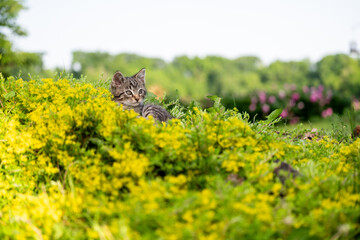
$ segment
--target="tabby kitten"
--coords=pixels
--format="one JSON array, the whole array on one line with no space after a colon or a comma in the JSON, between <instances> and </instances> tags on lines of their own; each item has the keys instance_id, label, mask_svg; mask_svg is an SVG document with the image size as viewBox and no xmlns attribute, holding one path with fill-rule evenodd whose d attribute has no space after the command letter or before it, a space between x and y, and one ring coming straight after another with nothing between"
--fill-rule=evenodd
<instances>
[{"instance_id":1,"label":"tabby kitten","mask_svg":"<svg viewBox=\"0 0 360 240\"><path fill-rule=\"evenodd\" d=\"M151 115L156 120L164 122L167 122L168 120L173 118L167 111L160 106L151 104L144 104L144 100L147 92L145 85L145 70L143 67L138 73L133 76L129 77L125 77L121 72L116 72L113 77L110 88L111 88L111 92L114 96L113 100L119 104L123 105L123 109L128 110L132 109L138 113L142 116L146 118Z\"/></svg>"}]
</instances>

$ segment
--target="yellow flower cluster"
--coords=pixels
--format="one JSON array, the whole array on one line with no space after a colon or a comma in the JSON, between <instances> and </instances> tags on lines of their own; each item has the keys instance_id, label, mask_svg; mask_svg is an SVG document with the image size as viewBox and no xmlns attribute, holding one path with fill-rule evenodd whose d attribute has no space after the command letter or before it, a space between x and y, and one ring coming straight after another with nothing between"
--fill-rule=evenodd
<instances>
[{"instance_id":1,"label":"yellow flower cluster","mask_svg":"<svg viewBox=\"0 0 360 240\"><path fill-rule=\"evenodd\" d=\"M260 133L236 111L207 111L197 108L189 109L183 119L174 119L165 124L140 117L133 111L125 111L114 103L108 90L95 88L88 84L80 84L75 81L43 79L39 81L10 80L3 86L16 93L10 100L1 98L4 105L0 112L0 214L1 218L0 237L6 239L238 239L288 239L297 238L300 232L305 239L351 238L359 234L360 200L359 162L360 140L339 143L327 136L313 141L301 140L293 141L275 134L271 128L264 128ZM300 173L297 177L285 170L281 172L286 181L280 181L279 175L274 172L281 162L287 162Z\"/></svg>"}]
</instances>

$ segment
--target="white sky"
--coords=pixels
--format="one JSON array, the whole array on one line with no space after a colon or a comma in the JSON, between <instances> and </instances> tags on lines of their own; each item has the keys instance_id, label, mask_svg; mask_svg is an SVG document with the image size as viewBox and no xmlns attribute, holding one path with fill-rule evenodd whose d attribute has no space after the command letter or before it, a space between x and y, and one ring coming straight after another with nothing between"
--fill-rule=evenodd
<instances>
[{"instance_id":1,"label":"white sky","mask_svg":"<svg viewBox=\"0 0 360 240\"><path fill-rule=\"evenodd\" d=\"M360 1L354 0L240 0L223 0L219 1L203 0L183 0L179 1L163 0L26 0L25 5L29 8L20 13L18 23L28 31L28 36L14 38L16 48L26 51L44 52L45 67L54 67L69 68L71 61L71 52L75 50L92 51L100 50L114 54L121 53L134 53L151 57L159 57L169 61L180 55L196 56L217 55L233 58L245 55L256 55L266 63L276 60L298 60L306 58L316 61L325 55L337 53L348 53L350 40L355 40L360 44Z\"/></svg>"}]
</instances>

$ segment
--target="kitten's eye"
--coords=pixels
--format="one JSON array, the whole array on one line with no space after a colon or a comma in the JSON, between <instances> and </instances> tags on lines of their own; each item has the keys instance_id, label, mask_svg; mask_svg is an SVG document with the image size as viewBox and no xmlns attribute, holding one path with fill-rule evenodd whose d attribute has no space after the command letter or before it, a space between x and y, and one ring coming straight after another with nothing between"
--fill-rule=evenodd
<instances>
[{"instance_id":1,"label":"kitten's eye","mask_svg":"<svg viewBox=\"0 0 360 240\"><path fill-rule=\"evenodd\" d=\"M140 88L139 93L141 95L145 94L145 92L142 88L141 90Z\"/></svg>"},{"instance_id":2,"label":"kitten's eye","mask_svg":"<svg viewBox=\"0 0 360 240\"><path fill-rule=\"evenodd\" d=\"M132 95L132 92L129 90L128 89L125 93L128 95Z\"/></svg>"}]
</instances>

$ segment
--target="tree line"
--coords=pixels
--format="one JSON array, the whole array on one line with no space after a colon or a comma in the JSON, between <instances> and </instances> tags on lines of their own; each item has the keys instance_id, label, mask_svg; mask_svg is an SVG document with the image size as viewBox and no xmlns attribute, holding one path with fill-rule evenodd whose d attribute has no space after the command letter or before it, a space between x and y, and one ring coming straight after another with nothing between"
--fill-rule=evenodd
<instances>
[{"instance_id":1,"label":"tree line","mask_svg":"<svg viewBox=\"0 0 360 240\"><path fill-rule=\"evenodd\" d=\"M176 57L171 63L158 58L150 58L132 54L121 54L113 55L103 52L89 52L75 51L73 55L73 66L77 67L71 69L75 76L86 75L88 79L92 81L100 78L109 79L116 70L120 70L126 75L131 75L144 66L147 70L147 86L164 91L171 96L178 91L181 97L200 99L208 95L217 95L223 97L244 97L256 91L262 90L271 93L275 93L289 85L298 88L305 86L317 86L321 85L334 92L348 97L355 96L360 96L360 61L345 54L339 54L326 56L314 64L307 59L298 61L275 61L266 66L257 56L246 56L233 59L229 59L218 56L208 56L203 58L182 56Z\"/></svg>"}]
</instances>

